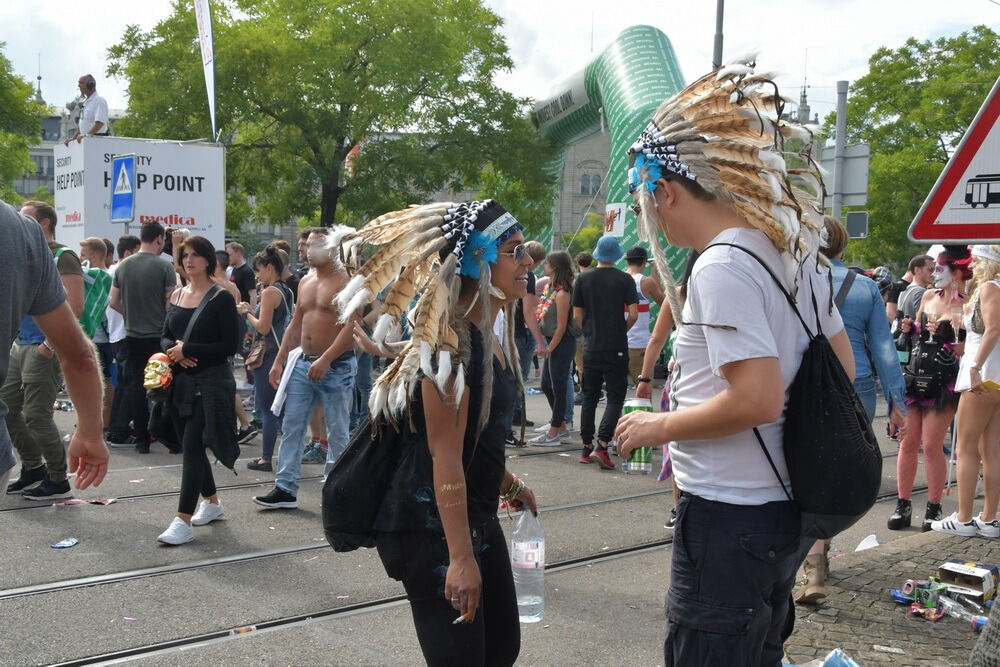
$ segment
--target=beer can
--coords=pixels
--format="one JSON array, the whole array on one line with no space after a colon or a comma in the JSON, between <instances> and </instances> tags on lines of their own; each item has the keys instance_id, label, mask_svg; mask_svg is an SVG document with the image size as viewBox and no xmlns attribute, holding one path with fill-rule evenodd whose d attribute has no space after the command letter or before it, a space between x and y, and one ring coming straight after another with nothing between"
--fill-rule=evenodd
<instances>
[{"instance_id":1,"label":"beer can","mask_svg":"<svg viewBox=\"0 0 1000 667\"><path fill-rule=\"evenodd\" d=\"M622 465L626 473L631 472L646 474L650 473L652 469L652 447L640 447L635 449L631 452L628 460ZM652 405L649 399L634 398L626 400L623 409L623 415L638 411L642 411L653 412Z\"/></svg>"}]
</instances>

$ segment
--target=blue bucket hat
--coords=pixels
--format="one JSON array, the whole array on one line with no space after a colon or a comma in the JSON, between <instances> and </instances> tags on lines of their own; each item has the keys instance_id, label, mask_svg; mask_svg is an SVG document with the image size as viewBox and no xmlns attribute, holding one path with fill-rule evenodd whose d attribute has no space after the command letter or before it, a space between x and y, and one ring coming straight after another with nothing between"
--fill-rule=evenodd
<instances>
[{"instance_id":1,"label":"blue bucket hat","mask_svg":"<svg viewBox=\"0 0 1000 667\"><path fill-rule=\"evenodd\" d=\"M600 262L609 263L617 262L624 255L624 251L617 237L610 235L605 235L600 238L593 253L594 259Z\"/></svg>"}]
</instances>

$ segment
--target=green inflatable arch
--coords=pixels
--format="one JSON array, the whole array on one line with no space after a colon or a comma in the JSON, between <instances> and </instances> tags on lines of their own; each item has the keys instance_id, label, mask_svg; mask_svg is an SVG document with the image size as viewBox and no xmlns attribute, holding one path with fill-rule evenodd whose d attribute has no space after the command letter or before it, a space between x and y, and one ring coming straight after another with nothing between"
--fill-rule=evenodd
<instances>
[{"instance_id":1,"label":"green inflatable arch","mask_svg":"<svg viewBox=\"0 0 1000 667\"><path fill-rule=\"evenodd\" d=\"M627 150L652 117L657 106L664 100L682 89L685 85L669 38L659 30L650 26L634 26L626 29L598 56L583 69L568 79L555 95L535 105L532 118L543 135L564 149L551 167L554 172L562 175L566 158L566 147L602 128L602 116L606 121L610 136L609 173L607 179L607 204L625 204L625 233L621 243L627 248L638 243L635 215L626 207L633 202L627 187ZM684 250L666 248L672 274L678 277L687 254Z\"/></svg>"}]
</instances>

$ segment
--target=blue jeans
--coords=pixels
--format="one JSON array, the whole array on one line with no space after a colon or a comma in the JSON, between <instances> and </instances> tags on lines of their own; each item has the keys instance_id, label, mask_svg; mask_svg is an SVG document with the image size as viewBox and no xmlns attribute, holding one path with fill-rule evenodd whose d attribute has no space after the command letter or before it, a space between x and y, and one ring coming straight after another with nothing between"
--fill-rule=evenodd
<instances>
[{"instance_id":1,"label":"blue jeans","mask_svg":"<svg viewBox=\"0 0 1000 667\"><path fill-rule=\"evenodd\" d=\"M269 379L269 373L277 354L277 348L266 352L263 362L258 368L253 371L255 408L254 413L256 419L258 409L260 413L260 421L262 425L262 449L261 458L267 461L271 461L275 447L278 431L281 426L281 416L273 414L271 407L277 390L271 386Z\"/></svg>"},{"instance_id":2,"label":"blue jeans","mask_svg":"<svg viewBox=\"0 0 1000 667\"><path fill-rule=\"evenodd\" d=\"M529 334L526 336L515 334L515 346L518 352L522 377L526 384L534 355L533 353L536 346L533 336ZM520 425L522 418L523 406L521 396L516 396L508 425L508 434L512 432L513 425Z\"/></svg>"},{"instance_id":3,"label":"blue jeans","mask_svg":"<svg viewBox=\"0 0 1000 667\"><path fill-rule=\"evenodd\" d=\"M800 539L801 514L791 501L744 506L710 501L683 492L677 507L670 585L667 598L667 631L664 645L665 667L692 665L763 665L777 667L781 664L783 642L791 633L794 615L790 610L791 593L797 569L813 541Z\"/></svg>"},{"instance_id":4,"label":"blue jeans","mask_svg":"<svg viewBox=\"0 0 1000 667\"><path fill-rule=\"evenodd\" d=\"M357 357L357 368L350 419L350 431L352 435L368 416L368 403L373 384L372 377L372 355L366 352Z\"/></svg>"},{"instance_id":5,"label":"blue jeans","mask_svg":"<svg viewBox=\"0 0 1000 667\"><path fill-rule=\"evenodd\" d=\"M572 369L573 363L571 359L569 371L571 371L567 374L566 407L564 417L564 422L573 422L573 414L575 394L575 385L573 379Z\"/></svg>"},{"instance_id":6,"label":"blue jeans","mask_svg":"<svg viewBox=\"0 0 1000 667\"><path fill-rule=\"evenodd\" d=\"M293 495L297 495L303 445L306 430L316 404L322 403L328 442L328 451L325 471L326 475L348 444L350 412L357 362L352 353L335 361L320 381L312 381L307 375L311 362L299 358L289 379L284 407L283 432L278 458L278 471L276 475L276 486Z\"/></svg>"},{"instance_id":7,"label":"blue jeans","mask_svg":"<svg viewBox=\"0 0 1000 667\"><path fill-rule=\"evenodd\" d=\"M867 415L869 424L871 424L875 416L876 396L876 384L873 376L854 379L854 387L865 410Z\"/></svg>"}]
</instances>

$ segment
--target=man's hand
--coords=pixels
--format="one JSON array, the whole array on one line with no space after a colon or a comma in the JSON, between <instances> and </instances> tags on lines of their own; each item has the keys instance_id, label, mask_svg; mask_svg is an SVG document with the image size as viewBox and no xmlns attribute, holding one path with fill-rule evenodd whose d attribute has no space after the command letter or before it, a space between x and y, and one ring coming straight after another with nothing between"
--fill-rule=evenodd
<instances>
[{"instance_id":1,"label":"man's hand","mask_svg":"<svg viewBox=\"0 0 1000 667\"><path fill-rule=\"evenodd\" d=\"M548 356L549 352L547 345L543 342L536 344L536 348L534 352L534 355L542 358L546 358Z\"/></svg>"},{"instance_id":2,"label":"man's hand","mask_svg":"<svg viewBox=\"0 0 1000 667\"><path fill-rule=\"evenodd\" d=\"M92 486L99 486L103 480L108 470L109 453L103 438L85 439L75 432L68 448L68 472L76 474L74 484L76 488L82 490Z\"/></svg>"},{"instance_id":3,"label":"man's hand","mask_svg":"<svg viewBox=\"0 0 1000 667\"><path fill-rule=\"evenodd\" d=\"M632 451L638 448L660 445L669 440L666 434L666 425L671 413L657 413L641 411L625 415L619 420L614 436L618 446L618 456L627 460Z\"/></svg>"},{"instance_id":4,"label":"man's hand","mask_svg":"<svg viewBox=\"0 0 1000 667\"><path fill-rule=\"evenodd\" d=\"M330 369L331 365L322 356L310 364L310 366L307 374L310 379L317 382L322 380L325 375Z\"/></svg>"},{"instance_id":5,"label":"man's hand","mask_svg":"<svg viewBox=\"0 0 1000 667\"><path fill-rule=\"evenodd\" d=\"M651 399L652 394L651 387L651 382L638 382L636 389L636 397L643 399Z\"/></svg>"},{"instance_id":6,"label":"man's hand","mask_svg":"<svg viewBox=\"0 0 1000 667\"><path fill-rule=\"evenodd\" d=\"M37 351L43 358L50 359L53 357L53 350L44 343L37 345Z\"/></svg>"},{"instance_id":7,"label":"man's hand","mask_svg":"<svg viewBox=\"0 0 1000 667\"><path fill-rule=\"evenodd\" d=\"M280 383L284 368L284 360L280 360L276 359L273 363L270 371L268 377L269 382L274 389L277 389Z\"/></svg>"}]
</instances>

